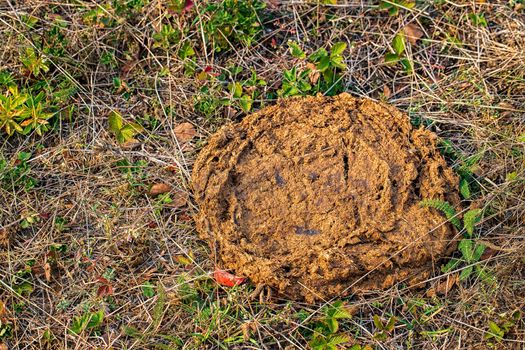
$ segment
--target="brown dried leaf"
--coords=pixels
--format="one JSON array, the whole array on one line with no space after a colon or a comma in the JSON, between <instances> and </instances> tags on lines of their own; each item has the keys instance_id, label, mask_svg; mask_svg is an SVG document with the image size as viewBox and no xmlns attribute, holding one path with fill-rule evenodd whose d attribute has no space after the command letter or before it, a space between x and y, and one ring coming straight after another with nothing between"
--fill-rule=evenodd
<instances>
[{"instance_id":1,"label":"brown dried leaf","mask_svg":"<svg viewBox=\"0 0 525 350\"><path fill-rule=\"evenodd\" d=\"M392 95L391 90L386 83L383 87L383 94L386 99L389 99L391 96Z\"/></svg>"},{"instance_id":2,"label":"brown dried leaf","mask_svg":"<svg viewBox=\"0 0 525 350\"><path fill-rule=\"evenodd\" d=\"M316 84L320 76L320 72L319 71L313 63L307 63L306 67L311 70L309 74L308 75L309 79L312 84Z\"/></svg>"},{"instance_id":3,"label":"brown dried leaf","mask_svg":"<svg viewBox=\"0 0 525 350\"><path fill-rule=\"evenodd\" d=\"M424 33L417 24L413 23L408 23L403 29L405 33L405 35L408 40L412 45L416 45L417 40L418 40L422 37Z\"/></svg>"},{"instance_id":4,"label":"brown dried leaf","mask_svg":"<svg viewBox=\"0 0 525 350\"><path fill-rule=\"evenodd\" d=\"M180 208L184 206L188 203L188 193L181 191L174 193L171 197L172 200L171 203L165 205L173 208Z\"/></svg>"},{"instance_id":5,"label":"brown dried leaf","mask_svg":"<svg viewBox=\"0 0 525 350\"><path fill-rule=\"evenodd\" d=\"M0 228L0 247L3 246L7 246L9 242L9 234L7 229L5 228Z\"/></svg>"},{"instance_id":6,"label":"brown dried leaf","mask_svg":"<svg viewBox=\"0 0 525 350\"><path fill-rule=\"evenodd\" d=\"M426 292L427 297L434 297L438 295L446 295L453 287L453 286L459 282L459 276L458 272L453 274L449 275L445 280L438 283L431 288Z\"/></svg>"},{"instance_id":7,"label":"brown dried leaf","mask_svg":"<svg viewBox=\"0 0 525 350\"><path fill-rule=\"evenodd\" d=\"M166 193L170 192L172 189L172 187L171 186L164 183L156 183L155 185L154 183L150 189L149 193L151 196L155 196Z\"/></svg>"},{"instance_id":8,"label":"brown dried leaf","mask_svg":"<svg viewBox=\"0 0 525 350\"><path fill-rule=\"evenodd\" d=\"M197 133L194 127L191 123L187 122L186 122L179 124L175 129L175 134L177 138L177 140L181 143L185 143L189 141L195 137Z\"/></svg>"},{"instance_id":9,"label":"brown dried leaf","mask_svg":"<svg viewBox=\"0 0 525 350\"><path fill-rule=\"evenodd\" d=\"M51 267L49 263L47 261L44 265L44 275L47 282L51 281Z\"/></svg>"}]
</instances>

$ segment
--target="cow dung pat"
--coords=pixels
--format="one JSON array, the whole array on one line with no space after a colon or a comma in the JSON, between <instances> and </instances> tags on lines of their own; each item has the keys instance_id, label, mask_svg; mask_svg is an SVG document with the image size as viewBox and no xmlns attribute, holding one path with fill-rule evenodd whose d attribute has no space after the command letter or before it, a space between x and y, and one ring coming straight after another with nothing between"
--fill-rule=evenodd
<instances>
[{"instance_id":1,"label":"cow dung pat","mask_svg":"<svg viewBox=\"0 0 525 350\"><path fill-rule=\"evenodd\" d=\"M282 100L273 106L267 107L237 123L226 125L211 137L198 156L194 166L192 179L196 201L201 209L196 217L198 233L209 243L220 269L229 269L239 276L248 277L257 285L263 284L272 287L287 298L312 302L346 294L387 288L400 281L410 285L427 278L439 259L455 249L454 229L437 210L419 207L420 200L439 199L458 205L457 178L436 148L436 136L428 130L412 128L407 116L393 107L367 99L357 99L345 93L335 97L311 97Z\"/></svg>"}]
</instances>

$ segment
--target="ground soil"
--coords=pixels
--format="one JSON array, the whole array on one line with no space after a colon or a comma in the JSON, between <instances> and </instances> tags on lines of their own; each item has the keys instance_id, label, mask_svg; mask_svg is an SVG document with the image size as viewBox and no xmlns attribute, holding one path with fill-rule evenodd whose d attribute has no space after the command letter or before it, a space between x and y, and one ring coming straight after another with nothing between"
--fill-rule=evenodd
<instances>
[{"instance_id":1,"label":"ground soil","mask_svg":"<svg viewBox=\"0 0 525 350\"><path fill-rule=\"evenodd\" d=\"M419 206L421 199L445 199L457 203L457 179L436 148L434 135L426 130L412 128L407 117L394 108L365 99L355 99L346 93L333 98L312 97L282 101L247 118L240 123L226 126L210 138L208 145L201 152L194 167L193 183L200 210L197 229L213 248L221 268L232 269L237 275L249 277L255 284L266 284L291 298L312 301L350 292L384 288L401 281L413 282L427 277L436 262L451 248L454 235L453 229L439 213Z\"/></svg>"}]
</instances>

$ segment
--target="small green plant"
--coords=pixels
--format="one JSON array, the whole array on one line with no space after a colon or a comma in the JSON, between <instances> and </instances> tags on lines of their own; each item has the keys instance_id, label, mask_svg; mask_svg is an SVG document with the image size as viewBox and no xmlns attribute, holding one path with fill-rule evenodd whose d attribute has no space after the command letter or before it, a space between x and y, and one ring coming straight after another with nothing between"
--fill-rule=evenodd
<instances>
[{"instance_id":1,"label":"small green plant","mask_svg":"<svg viewBox=\"0 0 525 350\"><path fill-rule=\"evenodd\" d=\"M104 310L100 309L99 311L95 312L85 312L80 316L74 317L69 330L71 334L78 335L85 331L90 332L98 330L102 324L104 320Z\"/></svg>"},{"instance_id":2,"label":"small green plant","mask_svg":"<svg viewBox=\"0 0 525 350\"><path fill-rule=\"evenodd\" d=\"M223 0L217 3L210 3L204 12L210 16L203 24L205 36L208 42L216 52L228 50L234 43L241 43L249 47L254 41L262 28L259 17L259 11L265 8L265 3L259 0L248 0L244 1L230 0Z\"/></svg>"},{"instance_id":3,"label":"small green plant","mask_svg":"<svg viewBox=\"0 0 525 350\"><path fill-rule=\"evenodd\" d=\"M391 316L386 323L383 323L379 315L374 315L373 318L373 322L376 329L376 331L374 334L374 339L381 340L386 340L388 336L394 329L395 324L396 320L395 316Z\"/></svg>"},{"instance_id":4,"label":"small green plant","mask_svg":"<svg viewBox=\"0 0 525 350\"><path fill-rule=\"evenodd\" d=\"M484 16L484 14L480 13L470 13L468 16L470 20L473 25L478 26L487 27L487 22Z\"/></svg>"},{"instance_id":5,"label":"small green plant","mask_svg":"<svg viewBox=\"0 0 525 350\"><path fill-rule=\"evenodd\" d=\"M163 48L167 50L177 43L181 39L181 35L180 31L176 29L170 24L162 24L160 31L152 35L154 41L153 48Z\"/></svg>"},{"instance_id":6,"label":"small green plant","mask_svg":"<svg viewBox=\"0 0 525 350\"><path fill-rule=\"evenodd\" d=\"M350 340L347 335L339 331L339 321L343 319L348 319L352 317L351 313L347 309L345 304L339 300L330 305L326 306L322 311L323 315L314 325L314 330L309 345L314 350L336 350L338 345L348 342Z\"/></svg>"},{"instance_id":7,"label":"small green plant","mask_svg":"<svg viewBox=\"0 0 525 350\"><path fill-rule=\"evenodd\" d=\"M394 37L392 44L393 52L390 52L385 55L385 63L400 63L406 73L410 73L413 68L412 63L409 58L405 57L404 53L406 49L406 40L404 32L400 30Z\"/></svg>"},{"instance_id":8,"label":"small green plant","mask_svg":"<svg viewBox=\"0 0 525 350\"><path fill-rule=\"evenodd\" d=\"M47 104L46 94L42 91L34 95L28 91L20 91L16 85L9 85L4 94L0 94L0 129L3 129L10 137L15 131L21 134L26 135L34 130L40 136L50 128L49 119L54 116L54 113L49 112L49 108Z\"/></svg>"},{"instance_id":9,"label":"small green plant","mask_svg":"<svg viewBox=\"0 0 525 350\"><path fill-rule=\"evenodd\" d=\"M283 79L281 88L277 94L282 97L311 95L322 92L328 95L333 95L343 91L343 86L340 71L346 69L343 53L348 45L343 42L338 42L331 47L329 52L324 48L319 49L309 56L310 67L303 70L298 70L296 66L283 72ZM292 56L299 58L307 57L296 42L288 42Z\"/></svg>"},{"instance_id":10,"label":"small green plant","mask_svg":"<svg viewBox=\"0 0 525 350\"><path fill-rule=\"evenodd\" d=\"M31 47L27 47L22 53L20 59L24 67L25 71L35 77L40 77L41 73L45 73L49 71L49 67L47 59L40 54Z\"/></svg>"},{"instance_id":11,"label":"small green plant","mask_svg":"<svg viewBox=\"0 0 525 350\"><path fill-rule=\"evenodd\" d=\"M30 167L27 161L31 158L32 154L28 152L19 152L17 155L16 161L12 164L5 159L0 159L0 185L4 188L9 189L22 187L28 190L32 188L36 185L37 181L29 175L30 173Z\"/></svg>"},{"instance_id":12,"label":"small green plant","mask_svg":"<svg viewBox=\"0 0 525 350\"><path fill-rule=\"evenodd\" d=\"M309 78L311 71L310 69L304 70L300 72L297 71L297 67L294 67L289 70L285 70L283 73L283 77L281 89L278 91L278 95L284 97L294 96L298 95L303 96L309 94L312 89Z\"/></svg>"},{"instance_id":13,"label":"small green plant","mask_svg":"<svg viewBox=\"0 0 525 350\"><path fill-rule=\"evenodd\" d=\"M493 286L495 281L493 276L484 268L478 264L486 248L484 244L475 242L472 238L475 226L481 219L483 212L481 209L472 209L466 212L463 216L463 222L459 219L455 209L451 204L445 201L437 200L425 200L420 202L421 207L428 207L436 209L444 213L448 220L460 231L464 232L464 238L458 243L458 249L462 255L461 259L457 258L451 258L446 265L442 267L442 272L446 273L456 269L462 265L464 265L458 278L462 281L470 277L472 273L488 284Z\"/></svg>"},{"instance_id":14,"label":"small green plant","mask_svg":"<svg viewBox=\"0 0 525 350\"><path fill-rule=\"evenodd\" d=\"M25 212L21 214L21 218L20 227L25 229L30 227L34 224L38 222L40 218L39 217L38 213L32 212Z\"/></svg>"},{"instance_id":15,"label":"small green plant","mask_svg":"<svg viewBox=\"0 0 525 350\"><path fill-rule=\"evenodd\" d=\"M321 74L324 80L322 82L324 86L320 88L326 92L334 89L330 95L337 93L340 87L335 85L340 78L338 71L346 69L346 65L344 61L343 53L348 45L343 42L336 42L330 49L330 53L328 53L326 49L322 48L313 53L310 57L310 61L314 63L317 69Z\"/></svg>"},{"instance_id":16,"label":"small green plant","mask_svg":"<svg viewBox=\"0 0 525 350\"><path fill-rule=\"evenodd\" d=\"M394 16L398 14L399 13L399 9L411 9L416 5L415 1L395 0L381 0L378 8L388 10L388 12L390 16Z\"/></svg>"},{"instance_id":17,"label":"small green plant","mask_svg":"<svg viewBox=\"0 0 525 350\"><path fill-rule=\"evenodd\" d=\"M498 343L502 341L506 334L507 334L514 328L521 318L521 311L517 310L509 314L505 313L499 315L499 319L498 322L490 321L488 325L489 330L485 334L484 339L487 340L489 345L495 346L494 341Z\"/></svg>"},{"instance_id":18,"label":"small green plant","mask_svg":"<svg viewBox=\"0 0 525 350\"><path fill-rule=\"evenodd\" d=\"M467 157L465 156L455 149L451 142L447 140L441 140L440 147L441 152L447 157L454 162L453 168L455 169L460 178L459 189L460 193L464 199L470 199L478 193L480 189L476 177L474 173L478 167L478 163L484 155L483 151Z\"/></svg>"},{"instance_id":19,"label":"small green plant","mask_svg":"<svg viewBox=\"0 0 525 350\"><path fill-rule=\"evenodd\" d=\"M112 111L110 114L108 119L110 131L114 134L118 142L122 144L126 142L133 141L135 136L140 133L144 131L143 127L137 123L133 122L124 122L123 117L117 111Z\"/></svg>"}]
</instances>

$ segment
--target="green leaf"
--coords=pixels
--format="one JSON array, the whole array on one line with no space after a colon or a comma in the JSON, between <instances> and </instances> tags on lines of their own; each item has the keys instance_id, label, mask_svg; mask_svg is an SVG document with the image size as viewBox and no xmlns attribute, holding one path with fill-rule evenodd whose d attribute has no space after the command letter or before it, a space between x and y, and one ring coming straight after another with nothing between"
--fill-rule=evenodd
<instances>
[{"instance_id":1,"label":"green leaf","mask_svg":"<svg viewBox=\"0 0 525 350\"><path fill-rule=\"evenodd\" d=\"M288 41L288 45L290 49L290 52L293 57L302 59L306 58L306 54L304 52L295 41L290 41L292 40Z\"/></svg>"},{"instance_id":2,"label":"green leaf","mask_svg":"<svg viewBox=\"0 0 525 350\"><path fill-rule=\"evenodd\" d=\"M338 329L339 329L339 325L338 321L334 318L330 318L326 320L327 325L331 333L337 333Z\"/></svg>"},{"instance_id":3,"label":"green leaf","mask_svg":"<svg viewBox=\"0 0 525 350\"><path fill-rule=\"evenodd\" d=\"M386 63L390 63L399 61L400 57L397 54L393 53L387 53L385 56L385 61Z\"/></svg>"},{"instance_id":4,"label":"green leaf","mask_svg":"<svg viewBox=\"0 0 525 350\"><path fill-rule=\"evenodd\" d=\"M329 68L330 62L330 58L327 56L322 56L320 59L318 64L317 65L317 69L322 72Z\"/></svg>"},{"instance_id":5,"label":"green leaf","mask_svg":"<svg viewBox=\"0 0 525 350\"><path fill-rule=\"evenodd\" d=\"M398 56L401 56L405 50L405 37L403 32L399 32L394 38L392 44L393 48L395 52Z\"/></svg>"},{"instance_id":6,"label":"green leaf","mask_svg":"<svg viewBox=\"0 0 525 350\"><path fill-rule=\"evenodd\" d=\"M482 244L478 243L475 247L472 256L472 262L478 262L483 254L486 248L486 246Z\"/></svg>"},{"instance_id":7,"label":"green leaf","mask_svg":"<svg viewBox=\"0 0 525 350\"><path fill-rule=\"evenodd\" d=\"M468 278L471 274L473 270L473 266L466 266L461 272L459 277L460 281L462 281Z\"/></svg>"},{"instance_id":8,"label":"green leaf","mask_svg":"<svg viewBox=\"0 0 525 350\"><path fill-rule=\"evenodd\" d=\"M472 263L473 261L474 245L472 240L468 239L462 239L458 245L458 249L462 254L463 257L467 263Z\"/></svg>"},{"instance_id":9,"label":"green leaf","mask_svg":"<svg viewBox=\"0 0 525 350\"><path fill-rule=\"evenodd\" d=\"M384 327L381 321L379 316L378 315L374 315L373 318L373 322L376 328L380 330L384 330Z\"/></svg>"},{"instance_id":10,"label":"green leaf","mask_svg":"<svg viewBox=\"0 0 525 350\"><path fill-rule=\"evenodd\" d=\"M153 284L150 283L152 282L146 281L142 286L142 291L144 296L148 298L150 298L154 296L155 294L155 292Z\"/></svg>"},{"instance_id":11,"label":"green leaf","mask_svg":"<svg viewBox=\"0 0 525 350\"><path fill-rule=\"evenodd\" d=\"M394 16L398 14L399 10L397 6L393 5L392 6L391 8L390 6L388 13L389 11L389 16Z\"/></svg>"},{"instance_id":12,"label":"green leaf","mask_svg":"<svg viewBox=\"0 0 525 350\"><path fill-rule=\"evenodd\" d=\"M130 124L126 124L120 131L120 134L124 141L123 142L129 141L130 140L137 134L137 130L134 126Z\"/></svg>"},{"instance_id":13,"label":"green leaf","mask_svg":"<svg viewBox=\"0 0 525 350\"><path fill-rule=\"evenodd\" d=\"M248 112L251 110L253 101L250 95L243 95L240 99L239 101L240 105L243 110L243 111Z\"/></svg>"},{"instance_id":14,"label":"green leaf","mask_svg":"<svg viewBox=\"0 0 525 350\"><path fill-rule=\"evenodd\" d=\"M343 53L347 46L348 45L344 42L337 42L332 46L330 56L332 58L339 56Z\"/></svg>"},{"instance_id":15,"label":"green leaf","mask_svg":"<svg viewBox=\"0 0 525 350\"><path fill-rule=\"evenodd\" d=\"M385 325L385 329L387 332L391 332L394 328L396 320L395 316L391 316L386 326Z\"/></svg>"},{"instance_id":16,"label":"green leaf","mask_svg":"<svg viewBox=\"0 0 525 350\"><path fill-rule=\"evenodd\" d=\"M408 58L404 58L400 60L401 65L402 65L405 72L407 73L411 73L413 69L412 64L412 63Z\"/></svg>"},{"instance_id":17,"label":"green leaf","mask_svg":"<svg viewBox=\"0 0 525 350\"><path fill-rule=\"evenodd\" d=\"M468 236L472 236L474 230L474 226L481 220L481 217L482 209L471 209L464 214L463 218L464 226L468 235Z\"/></svg>"},{"instance_id":18,"label":"green leaf","mask_svg":"<svg viewBox=\"0 0 525 350\"><path fill-rule=\"evenodd\" d=\"M234 98L240 98L242 95L243 89L242 85L238 82L234 82L236 83L229 84L229 88Z\"/></svg>"},{"instance_id":19,"label":"green leaf","mask_svg":"<svg viewBox=\"0 0 525 350\"><path fill-rule=\"evenodd\" d=\"M450 272L458 267L461 261L459 259L453 258L451 259L450 259L446 265L442 266L441 271L444 273Z\"/></svg>"},{"instance_id":20,"label":"green leaf","mask_svg":"<svg viewBox=\"0 0 525 350\"><path fill-rule=\"evenodd\" d=\"M463 197L464 199L468 199L471 197L471 193L468 181L464 178L461 178L460 180L459 187L460 193Z\"/></svg>"},{"instance_id":21,"label":"green leaf","mask_svg":"<svg viewBox=\"0 0 525 350\"><path fill-rule=\"evenodd\" d=\"M101 309L99 311L95 313L92 313L91 312L89 321L87 325L87 328L93 329L97 328L103 323L104 317L104 311L105 310Z\"/></svg>"},{"instance_id":22,"label":"green leaf","mask_svg":"<svg viewBox=\"0 0 525 350\"><path fill-rule=\"evenodd\" d=\"M393 6L392 4L386 1L384 1L382 0L379 5L379 8L382 9L387 9Z\"/></svg>"},{"instance_id":23,"label":"green leaf","mask_svg":"<svg viewBox=\"0 0 525 350\"><path fill-rule=\"evenodd\" d=\"M328 52L324 48L320 48L312 54L311 53L310 60L313 62L318 63L321 59L322 57L326 57L328 56Z\"/></svg>"},{"instance_id":24,"label":"green leaf","mask_svg":"<svg viewBox=\"0 0 525 350\"><path fill-rule=\"evenodd\" d=\"M113 110L110 114L108 119L109 125L110 130L114 133L120 132L121 127L122 129L123 121L122 117L118 112L114 111Z\"/></svg>"},{"instance_id":25,"label":"green leaf","mask_svg":"<svg viewBox=\"0 0 525 350\"><path fill-rule=\"evenodd\" d=\"M497 338L500 339L505 335L504 331L500 328L498 324L492 321L489 321L489 327L490 333Z\"/></svg>"},{"instance_id":26,"label":"green leaf","mask_svg":"<svg viewBox=\"0 0 525 350\"><path fill-rule=\"evenodd\" d=\"M178 54L181 59L185 59L191 57L195 55L195 52L190 42L188 41L186 41L182 46L179 51Z\"/></svg>"}]
</instances>

